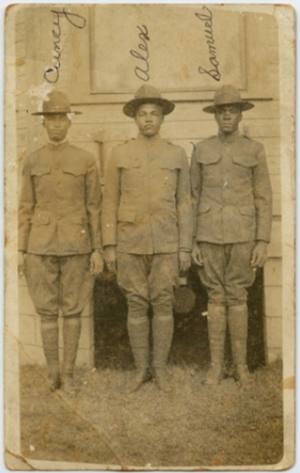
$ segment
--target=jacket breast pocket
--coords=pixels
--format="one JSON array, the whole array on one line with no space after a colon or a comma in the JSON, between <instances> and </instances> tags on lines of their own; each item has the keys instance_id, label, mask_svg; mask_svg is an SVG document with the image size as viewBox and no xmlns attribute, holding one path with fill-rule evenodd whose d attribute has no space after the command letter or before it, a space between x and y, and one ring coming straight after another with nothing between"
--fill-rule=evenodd
<instances>
[{"instance_id":1,"label":"jacket breast pocket","mask_svg":"<svg viewBox=\"0 0 300 473\"><path fill-rule=\"evenodd\" d=\"M139 187L143 186L142 181L141 163L139 159L129 159L119 159L118 167L121 171L121 187L130 189Z\"/></svg>"},{"instance_id":2,"label":"jacket breast pocket","mask_svg":"<svg viewBox=\"0 0 300 473\"><path fill-rule=\"evenodd\" d=\"M198 210L198 214L202 214L206 213L210 211L211 205L208 203L200 203L199 206Z\"/></svg>"},{"instance_id":3,"label":"jacket breast pocket","mask_svg":"<svg viewBox=\"0 0 300 473\"><path fill-rule=\"evenodd\" d=\"M136 210L123 207L120 207L118 211L118 221L121 222L135 223L136 217Z\"/></svg>"},{"instance_id":4,"label":"jacket breast pocket","mask_svg":"<svg viewBox=\"0 0 300 473\"><path fill-rule=\"evenodd\" d=\"M34 176L40 177L44 175L50 174L50 167L37 166L33 166L31 170L31 175Z\"/></svg>"},{"instance_id":5,"label":"jacket breast pocket","mask_svg":"<svg viewBox=\"0 0 300 473\"><path fill-rule=\"evenodd\" d=\"M241 156L237 156L232 158L234 163L245 168L249 168L254 167L258 164L257 158L254 156L245 155Z\"/></svg>"},{"instance_id":6,"label":"jacket breast pocket","mask_svg":"<svg viewBox=\"0 0 300 473\"><path fill-rule=\"evenodd\" d=\"M249 205L245 206L239 206L239 211L241 215L245 216L254 217L255 215L255 210L254 206L250 206Z\"/></svg>"},{"instance_id":7,"label":"jacket breast pocket","mask_svg":"<svg viewBox=\"0 0 300 473\"><path fill-rule=\"evenodd\" d=\"M71 175L75 177L84 176L86 173L86 168L83 166L75 165L74 167L72 166L66 166L66 165L62 167L62 169L63 173L67 175Z\"/></svg>"},{"instance_id":8,"label":"jacket breast pocket","mask_svg":"<svg viewBox=\"0 0 300 473\"><path fill-rule=\"evenodd\" d=\"M38 226L43 225L48 225L50 221L50 217L48 215L36 214L31 218L31 223L34 225Z\"/></svg>"}]
</instances>

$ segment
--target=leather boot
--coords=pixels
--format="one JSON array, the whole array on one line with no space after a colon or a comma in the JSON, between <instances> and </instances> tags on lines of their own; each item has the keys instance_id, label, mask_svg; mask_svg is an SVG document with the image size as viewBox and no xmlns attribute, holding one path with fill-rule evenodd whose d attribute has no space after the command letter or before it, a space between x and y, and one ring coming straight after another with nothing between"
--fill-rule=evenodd
<instances>
[{"instance_id":1,"label":"leather boot","mask_svg":"<svg viewBox=\"0 0 300 473\"><path fill-rule=\"evenodd\" d=\"M249 372L246 359L247 357L247 346L248 324L248 313L247 304L242 304L240 305L233 305L228 308L228 319L232 350L233 360L236 367L237 371L238 378L241 384L246 383L249 379Z\"/></svg>"},{"instance_id":2,"label":"leather boot","mask_svg":"<svg viewBox=\"0 0 300 473\"><path fill-rule=\"evenodd\" d=\"M135 363L136 369L132 377L127 384L126 389L127 394L137 391L148 378L149 360L149 321L147 315L131 317L129 313L127 325L130 343Z\"/></svg>"},{"instance_id":3,"label":"leather boot","mask_svg":"<svg viewBox=\"0 0 300 473\"><path fill-rule=\"evenodd\" d=\"M211 363L207 374L203 384L211 386L216 386L220 382L222 374L224 355L224 350L227 320L226 317L226 306L220 306L210 303L208 306L208 329Z\"/></svg>"},{"instance_id":4,"label":"leather boot","mask_svg":"<svg viewBox=\"0 0 300 473\"><path fill-rule=\"evenodd\" d=\"M160 390L166 392L170 392L173 388L171 384L169 373L167 367L167 363L173 337L174 325L173 315L154 315L152 322L153 350L153 365L156 382Z\"/></svg>"},{"instance_id":5,"label":"leather boot","mask_svg":"<svg viewBox=\"0 0 300 473\"><path fill-rule=\"evenodd\" d=\"M73 379L74 368L78 349L79 341L81 330L81 319L80 315L75 315L73 316L64 317L63 322L63 354L62 377L62 388L64 392L70 395L74 395L76 391Z\"/></svg>"},{"instance_id":6,"label":"leather boot","mask_svg":"<svg viewBox=\"0 0 300 473\"><path fill-rule=\"evenodd\" d=\"M47 364L48 377L47 381L50 391L54 391L60 388L61 383L60 379L59 366L59 333L58 320L57 316L41 316L41 335L43 344L43 348Z\"/></svg>"}]
</instances>

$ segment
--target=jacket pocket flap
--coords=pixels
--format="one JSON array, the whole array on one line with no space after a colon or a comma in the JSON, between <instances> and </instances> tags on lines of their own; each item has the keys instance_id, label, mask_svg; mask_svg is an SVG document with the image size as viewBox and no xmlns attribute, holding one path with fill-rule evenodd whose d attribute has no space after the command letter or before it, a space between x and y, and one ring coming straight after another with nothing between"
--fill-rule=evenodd
<instances>
[{"instance_id":1,"label":"jacket pocket flap","mask_svg":"<svg viewBox=\"0 0 300 473\"><path fill-rule=\"evenodd\" d=\"M182 163L177 157L174 157L170 158L162 158L160 167L163 169L167 169L172 171L178 169L182 169Z\"/></svg>"},{"instance_id":2,"label":"jacket pocket flap","mask_svg":"<svg viewBox=\"0 0 300 473\"><path fill-rule=\"evenodd\" d=\"M239 206L239 210L241 214L241 215L254 216L255 214L255 208L252 206Z\"/></svg>"},{"instance_id":3,"label":"jacket pocket flap","mask_svg":"<svg viewBox=\"0 0 300 473\"><path fill-rule=\"evenodd\" d=\"M49 174L50 172L50 168L48 167L42 167L34 166L31 170L31 175L41 176L45 174Z\"/></svg>"},{"instance_id":4,"label":"jacket pocket flap","mask_svg":"<svg viewBox=\"0 0 300 473\"><path fill-rule=\"evenodd\" d=\"M50 220L49 216L45 215L35 214L31 219L31 223L36 224L42 225L46 225L48 224Z\"/></svg>"},{"instance_id":5,"label":"jacket pocket flap","mask_svg":"<svg viewBox=\"0 0 300 473\"><path fill-rule=\"evenodd\" d=\"M72 216L71 219L72 223L79 224L85 224L87 222L87 218L82 216Z\"/></svg>"},{"instance_id":6,"label":"jacket pocket flap","mask_svg":"<svg viewBox=\"0 0 300 473\"><path fill-rule=\"evenodd\" d=\"M208 154L201 153L201 154L197 156L196 160L200 163L206 165L215 164L219 162L221 158L221 155L216 153Z\"/></svg>"},{"instance_id":7,"label":"jacket pocket flap","mask_svg":"<svg viewBox=\"0 0 300 473\"><path fill-rule=\"evenodd\" d=\"M118 221L123 222L127 222L134 223L135 221L136 215L136 211L132 209L120 208L118 212Z\"/></svg>"},{"instance_id":8,"label":"jacket pocket flap","mask_svg":"<svg viewBox=\"0 0 300 473\"><path fill-rule=\"evenodd\" d=\"M63 165L62 168L64 173L73 174L71 175L77 176L86 174L86 170L84 166L79 166L77 165L73 167L71 166Z\"/></svg>"},{"instance_id":9,"label":"jacket pocket flap","mask_svg":"<svg viewBox=\"0 0 300 473\"><path fill-rule=\"evenodd\" d=\"M247 156L243 155L245 156L239 156L233 157L233 162L242 166L247 167L252 167L256 166L258 162L256 157L254 156Z\"/></svg>"},{"instance_id":10,"label":"jacket pocket flap","mask_svg":"<svg viewBox=\"0 0 300 473\"><path fill-rule=\"evenodd\" d=\"M199 208L199 212L200 214L208 212L210 210L211 206L209 203L200 203Z\"/></svg>"},{"instance_id":11,"label":"jacket pocket flap","mask_svg":"<svg viewBox=\"0 0 300 473\"><path fill-rule=\"evenodd\" d=\"M135 158L131 157L132 158L124 157L120 157L118 161L118 166L119 168L130 169L138 168L141 166L141 162L139 158Z\"/></svg>"}]
</instances>

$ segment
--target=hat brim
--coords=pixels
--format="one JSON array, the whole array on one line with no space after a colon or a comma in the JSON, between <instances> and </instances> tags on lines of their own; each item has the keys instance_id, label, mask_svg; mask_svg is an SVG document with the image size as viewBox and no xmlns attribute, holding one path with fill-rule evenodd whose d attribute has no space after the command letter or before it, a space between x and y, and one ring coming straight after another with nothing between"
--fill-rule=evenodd
<instances>
[{"instance_id":1,"label":"hat brim","mask_svg":"<svg viewBox=\"0 0 300 473\"><path fill-rule=\"evenodd\" d=\"M151 98L142 98L134 99L128 102L124 105L123 110L124 114L132 118L134 118L137 110L139 106L149 103L152 104L160 105L162 108L164 116L169 114L173 111L175 107L174 103L166 99L160 98L153 98L149 97Z\"/></svg>"},{"instance_id":2,"label":"hat brim","mask_svg":"<svg viewBox=\"0 0 300 473\"><path fill-rule=\"evenodd\" d=\"M228 105L236 105L240 106L242 111L246 111L252 109L254 106L254 104L250 102L244 101L242 102L235 102L225 103L215 106L217 105L212 105L204 107L203 110L204 112L213 114L216 112L217 108Z\"/></svg>"},{"instance_id":3,"label":"hat brim","mask_svg":"<svg viewBox=\"0 0 300 473\"><path fill-rule=\"evenodd\" d=\"M61 111L37 112L32 113L32 115L40 116L45 115L43 116L49 115L68 114L73 114L77 115L82 114L82 112L76 111L75 111L69 110L71 111Z\"/></svg>"}]
</instances>

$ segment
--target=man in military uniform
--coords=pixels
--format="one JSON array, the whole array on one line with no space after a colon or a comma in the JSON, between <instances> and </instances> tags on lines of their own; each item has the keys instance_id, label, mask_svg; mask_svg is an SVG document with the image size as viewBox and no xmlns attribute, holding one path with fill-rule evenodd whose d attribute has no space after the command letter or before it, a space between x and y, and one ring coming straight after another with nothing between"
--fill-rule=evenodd
<instances>
[{"instance_id":1,"label":"man in military uniform","mask_svg":"<svg viewBox=\"0 0 300 473\"><path fill-rule=\"evenodd\" d=\"M147 378L149 363L149 341L150 323L148 317L148 310L151 303L153 311L152 328L153 350L152 363L158 388L168 392L172 388L166 367L173 334L173 314L172 309L173 291L177 284L179 270L187 270L190 265L190 258L192 238L192 214L188 162L183 149L161 139L159 133L165 115L171 113L176 105L162 97L156 88L144 84L137 92L134 99L125 104L123 111L128 116L134 118L139 131L138 138L114 148L108 164L103 201L103 214L102 226L105 261L110 269L114 270L117 263L117 275L118 283L125 292L128 305L128 332L137 370L128 387L128 392L137 390Z\"/></svg>"},{"instance_id":2,"label":"man in military uniform","mask_svg":"<svg viewBox=\"0 0 300 473\"><path fill-rule=\"evenodd\" d=\"M23 185L19 209L19 275L25 274L29 291L37 312L41 317L41 332L44 352L47 363L49 387L53 391L61 386L68 393L74 392L73 375L81 328L81 314L92 293L95 276L103 270L102 245L100 231L100 216L101 190L95 162L92 155L70 144L67 140L67 135L71 122L68 116L71 111L69 101L66 95L59 91L52 91L43 104L43 111L32 115L44 115L44 124L48 137L47 145L27 157L23 171ZM61 377L59 369L59 335L58 320L59 310L63 317L63 360Z\"/></svg>"},{"instance_id":3,"label":"man in military uniform","mask_svg":"<svg viewBox=\"0 0 300 473\"><path fill-rule=\"evenodd\" d=\"M271 208L271 188L264 149L261 144L239 133L239 124L242 118L242 112L251 109L254 105L241 99L239 91L231 85L226 85L217 90L214 99L214 105L204 107L206 113L214 113L219 129L218 135L198 143L193 154L191 166L191 182L195 221L195 230L192 256L195 263L199 265L199 275L208 292L208 325L211 359L211 365L205 381L207 385L217 385L221 378L226 326L228 321L234 363L241 383L245 382L249 376L246 360L247 332L248 313L247 308L247 289L254 281L256 268L262 267L266 259L267 247L270 237L272 213Z\"/></svg>"}]
</instances>

